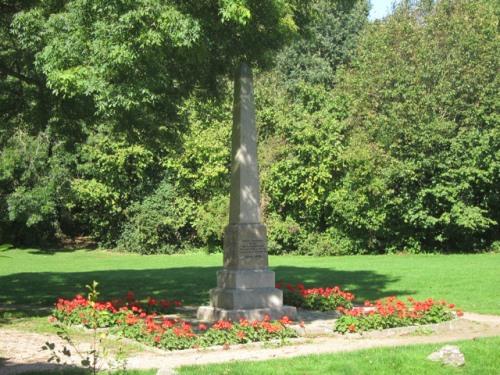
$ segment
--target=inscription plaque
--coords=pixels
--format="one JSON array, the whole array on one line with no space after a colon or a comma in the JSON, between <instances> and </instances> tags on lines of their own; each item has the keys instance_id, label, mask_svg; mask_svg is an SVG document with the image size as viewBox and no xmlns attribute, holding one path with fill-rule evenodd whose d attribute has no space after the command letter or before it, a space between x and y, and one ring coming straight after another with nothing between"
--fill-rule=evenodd
<instances>
[{"instance_id":1,"label":"inscription plaque","mask_svg":"<svg viewBox=\"0 0 500 375\"><path fill-rule=\"evenodd\" d=\"M239 250L240 258L249 259L262 258L267 256L266 241L258 239L251 240L241 240L239 246Z\"/></svg>"},{"instance_id":2,"label":"inscription plaque","mask_svg":"<svg viewBox=\"0 0 500 375\"><path fill-rule=\"evenodd\" d=\"M267 244L267 233L265 225L261 224L240 224L238 225L230 225L226 228L224 242L224 266L232 269L241 268L248 269L255 268L260 269L268 267Z\"/></svg>"}]
</instances>

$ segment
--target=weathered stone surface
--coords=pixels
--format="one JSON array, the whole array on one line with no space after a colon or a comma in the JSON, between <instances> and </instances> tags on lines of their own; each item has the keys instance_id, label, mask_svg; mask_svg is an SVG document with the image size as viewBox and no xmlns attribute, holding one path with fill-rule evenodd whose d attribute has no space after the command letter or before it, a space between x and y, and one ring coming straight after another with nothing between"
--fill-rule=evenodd
<instances>
[{"instance_id":1,"label":"weathered stone surface","mask_svg":"<svg viewBox=\"0 0 500 375\"><path fill-rule=\"evenodd\" d=\"M265 225L261 224L243 224L233 225L229 224L225 229L224 244L224 267L228 269L266 269L268 265L267 240L267 231Z\"/></svg>"},{"instance_id":2,"label":"weathered stone surface","mask_svg":"<svg viewBox=\"0 0 500 375\"><path fill-rule=\"evenodd\" d=\"M257 136L255 120L255 110L251 69L245 62L239 65L235 79L234 94L232 138L232 154L231 177L230 208L229 224L237 224L260 223L260 189L257 158Z\"/></svg>"},{"instance_id":3,"label":"weathered stone surface","mask_svg":"<svg viewBox=\"0 0 500 375\"><path fill-rule=\"evenodd\" d=\"M274 287L275 283L275 273L267 269L240 270L224 269L217 272L217 286L220 288L235 288L246 289L261 288Z\"/></svg>"},{"instance_id":4,"label":"weathered stone surface","mask_svg":"<svg viewBox=\"0 0 500 375\"><path fill-rule=\"evenodd\" d=\"M268 308L280 308L283 304L283 293L280 289L272 288L239 289L223 288L215 288L210 291L212 304L213 306L226 309L243 309Z\"/></svg>"},{"instance_id":5,"label":"weathered stone surface","mask_svg":"<svg viewBox=\"0 0 500 375\"><path fill-rule=\"evenodd\" d=\"M455 367L459 367L465 365L465 359L463 354L457 346L450 345L446 345L439 350L429 355L427 358L432 361L441 362L446 365L450 365Z\"/></svg>"}]
</instances>

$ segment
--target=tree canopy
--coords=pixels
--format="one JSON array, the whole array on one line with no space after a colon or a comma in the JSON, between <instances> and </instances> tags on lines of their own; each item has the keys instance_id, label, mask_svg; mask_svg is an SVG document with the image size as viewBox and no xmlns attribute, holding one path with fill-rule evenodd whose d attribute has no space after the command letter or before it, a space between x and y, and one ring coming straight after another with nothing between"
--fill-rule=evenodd
<instances>
[{"instance_id":1,"label":"tree canopy","mask_svg":"<svg viewBox=\"0 0 500 375\"><path fill-rule=\"evenodd\" d=\"M37 244L86 235L105 246L146 253L179 251L192 246L220 249L223 227L227 221L231 116L231 76L237 61L246 60L255 68L263 217L269 228L269 248L272 253L337 254L438 251L475 251L499 248L500 145L498 119L498 10L494 0L402 1L387 19L369 22L367 0L212 0L190 1L164 0L54 0L32 1L0 0L0 239Z\"/></svg>"}]
</instances>

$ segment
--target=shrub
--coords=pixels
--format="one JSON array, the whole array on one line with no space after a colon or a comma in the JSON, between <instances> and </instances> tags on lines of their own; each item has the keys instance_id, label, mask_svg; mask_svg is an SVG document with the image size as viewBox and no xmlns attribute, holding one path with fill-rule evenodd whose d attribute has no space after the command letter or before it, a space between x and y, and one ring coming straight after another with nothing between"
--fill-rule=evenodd
<instances>
[{"instance_id":1,"label":"shrub","mask_svg":"<svg viewBox=\"0 0 500 375\"><path fill-rule=\"evenodd\" d=\"M228 222L229 202L229 196L224 195L214 197L204 204L200 204L196 210L196 212L193 223L193 227L196 232L197 241L207 245L210 251L217 251L222 249L222 240L224 229Z\"/></svg>"},{"instance_id":2,"label":"shrub","mask_svg":"<svg viewBox=\"0 0 500 375\"><path fill-rule=\"evenodd\" d=\"M158 163L157 156L143 144L135 144L127 140L122 136L114 134L105 127L101 127L97 133L90 136L79 152L78 174L73 178L71 183L72 199L69 205L73 215L86 230L104 246L114 246L120 236L123 226L127 219L127 210L132 207L136 208L158 183L162 176Z\"/></svg>"},{"instance_id":3,"label":"shrub","mask_svg":"<svg viewBox=\"0 0 500 375\"><path fill-rule=\"evenodd\" d=\"M186 196L179 196L174 186L167 181L163 181L153 194L147 197L140 203L133 206L129 209L129 220L125 225L117 246L122 249L143 254L164 253L170 254L179 250L183 241L191 234L192 230L189 224L193 218L194 207L193 203Z\"/></svg>"},{"instance_id":4,"label":"shrub","mask_svg":"<svg viewBox=\"0 0 500 375\"><path fill-rule=\"evenodd\" d=\"M277 255L290 253L297 251L304 237L304 231L297 222L295 222L292 218L288 216L283 220L279 215L272 214L267 218L268 234L268 248L269 254Z\"/></svg>"},{"instance_id":5,"label":"shrub","mask_svg":"<svg viewBox=\"0 0 500 375\"><path fill-rule=\"evenodd\" d=\"M359 245L354 240L343 233L332 227L322 233L310 232L305 239L305 240L300 243L298 252L305 255L324 256L346 255L359 253L363 251Z\"/></svg>"}]
</instances>

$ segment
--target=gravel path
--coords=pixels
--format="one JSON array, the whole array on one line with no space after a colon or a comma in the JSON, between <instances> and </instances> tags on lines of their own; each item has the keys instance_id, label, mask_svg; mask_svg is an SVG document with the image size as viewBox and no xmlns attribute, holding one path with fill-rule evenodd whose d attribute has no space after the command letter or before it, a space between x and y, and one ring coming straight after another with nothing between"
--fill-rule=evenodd
<instances>
[{"instance_id":1,"label":"gravel path","mask_svg":"<svg viewBox=\"0 0 500 375\"><path fill-rule=\"evenodd\" d=\"M500 316L467 313L461 318L448 322L427 326L398 328L359 334L338 335L331 331L332 316L309 316L305 328L306 337L291 340L289 344L281 347L258 343L245 345L236 345L229 348L215 347L207 349L188 350L171 352L149 348L128 358L126 368L159 368L158 374L171 374L175 368L185 365L217 363L239 360L264 360L276 358L285 358L303 355L342 352L377 347L388 347L415 344L435 343L495 336L500 336ZM52 369L56 366L47 363L48 353L39 349L47 341L53 342L61 347L65 344L56 336L45 335L0 328L0 375L18 374L34 370ZM323 336L307 337L308 334ZM85 349L83 343L80 349Z\"/></svg>"}]
</instances>

